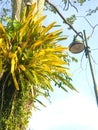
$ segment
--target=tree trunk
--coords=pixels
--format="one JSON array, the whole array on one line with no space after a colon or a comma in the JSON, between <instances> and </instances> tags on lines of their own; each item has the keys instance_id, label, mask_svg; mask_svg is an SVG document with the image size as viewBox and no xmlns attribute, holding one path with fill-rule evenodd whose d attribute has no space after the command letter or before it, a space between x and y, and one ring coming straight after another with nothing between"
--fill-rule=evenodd
<instances>
[{"instance_id":1,"label":"tree trunk","mask_svg":"<svg viewBox=\"0 0 98 130\"><path fill-rule=\"evenodd\" d=\"M12 0L12 19L14 20L15 19L19 21L20 21L20 15L24 5L27 5L27 2L30 2L31 4L36 3L36 7L35 11L39 11L38 15L38 19L41 15L42 16L44 5L45 0Z\"/></svg>"},{"instance_id":2,"label":"tree trunk","mask_svg":"<svg viewBox=\"0 0 98 130\"><path fill-rule=\"evenodd\" d=\"M37 1L37 6L36 10L38 10L39 11L38 16L38 18L42 16L43 12L44 4L45 0L31 0L31 1L36 2Z\"/></svg>"},{"instance_id":3,"label":"tree trunk","mask_svg":"<svg viewBox=\"0 0 98 130\"><path fill-rule=\"evenodd\" d=\"M12 2L12 19L14 20L15 19L19 21L20 21L20 15L22 8L23 4L23 0L11 0Z\"/></svg>"}]
</instances>

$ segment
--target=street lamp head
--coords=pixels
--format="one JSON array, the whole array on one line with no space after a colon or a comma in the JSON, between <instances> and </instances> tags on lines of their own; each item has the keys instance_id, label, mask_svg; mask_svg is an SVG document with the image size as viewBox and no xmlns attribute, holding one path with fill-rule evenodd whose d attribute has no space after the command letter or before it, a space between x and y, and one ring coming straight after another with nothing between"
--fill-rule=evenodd
<instances>
[{"instance_id":1,"label":"street lamp head","mask_svg":"<svg viewBox=\"0 0 98 130\"><path fill-rule=\"evenodd\" d=\"M83 51L85 47L83 43L75 39L73 41L69 46L69 51L76 54L82 52Z\"/></svg>"}]
</instances>

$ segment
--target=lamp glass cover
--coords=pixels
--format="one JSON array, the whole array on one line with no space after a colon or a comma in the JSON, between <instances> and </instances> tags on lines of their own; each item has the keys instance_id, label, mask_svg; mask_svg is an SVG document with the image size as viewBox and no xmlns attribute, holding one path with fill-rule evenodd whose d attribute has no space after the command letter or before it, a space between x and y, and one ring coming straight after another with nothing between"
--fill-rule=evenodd
<instances>
[{"instance_id":1,"label":"lamp glass cover","mask_svg":"<svg viewBox=\"0 0 98 130\"><path fill-rule=\"evenodd\" d=\"M84 44L81 42L77 41L73 41L69 46L69 51L73 53L79 53L83 51L84 49Z\"/></svg>"}]
</instances>

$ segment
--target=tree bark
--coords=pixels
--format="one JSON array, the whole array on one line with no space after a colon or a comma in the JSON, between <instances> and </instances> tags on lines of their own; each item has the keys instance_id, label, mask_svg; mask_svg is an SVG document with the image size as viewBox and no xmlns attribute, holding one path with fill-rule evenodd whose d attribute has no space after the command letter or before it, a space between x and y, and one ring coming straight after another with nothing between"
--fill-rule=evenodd
<instances>
[{"instance_id":1,"label":"tree bark","mask_svg":"<svg viewBox=\"0 0 98 130\"><path fill-rule=\"evenodd\" d=\"M12 19L14 20L15 19L19 21L20 21L20 15L24 5L27 5L27 2L30 2L31 4L36 3L35 13L36 11L40 11L38 13L38 18L42 16L44 5L45 0L11 0L12 2Z\"/></svg>"},{"instance_id":2,"label":"tree bark","mask_svg":"<svg viewBox=\"0 0 98 130\"><path fill-rule=\"evenodd\" d=\"M23 0L11 0L12 2L12 20L16 19L16 20L20 21L20 15L22 8L23 4Z\"/></svg>"},{"instance_id":3,"label":"tree bark","mask_svg":"<svg viewBox=\"0 0 98 130\"><path fill-rule=\"evenodd\" d=\"M38 18L42 16L43 12L43 11L45 0L37 0L37 9L39 11L38 16ZM36 0L35 0L35 1L36 1Z\"/></svg>"}]
</instances>

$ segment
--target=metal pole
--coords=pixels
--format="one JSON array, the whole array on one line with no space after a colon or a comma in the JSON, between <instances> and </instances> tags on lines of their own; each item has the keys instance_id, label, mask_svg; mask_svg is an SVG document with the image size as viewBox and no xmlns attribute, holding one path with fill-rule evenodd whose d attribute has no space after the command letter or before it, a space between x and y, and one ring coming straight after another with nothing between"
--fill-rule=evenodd
<instances>
[{"instance_id":1,"label":"metal pole","mask_svg":"<svg viewBox=\"0 0 98 130\"><path fill-rule=\"evenodd\" d=\"M83 30L84 37L85 45L85 53L88 58L91 72L94 86L94 90L97 104L98 107L98 88L96 82L94 73L93 68L91 57L90 52L87 41L85 30Z\"/></svg>"}]
</instances>

